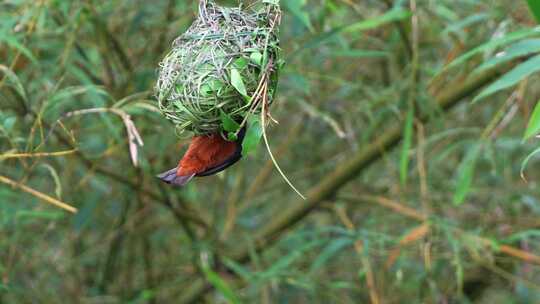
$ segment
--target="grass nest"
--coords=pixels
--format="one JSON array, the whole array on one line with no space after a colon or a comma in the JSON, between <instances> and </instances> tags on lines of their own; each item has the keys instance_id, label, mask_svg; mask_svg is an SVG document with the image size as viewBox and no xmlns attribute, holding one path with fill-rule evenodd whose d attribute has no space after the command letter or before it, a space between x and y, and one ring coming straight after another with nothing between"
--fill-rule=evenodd
<instances>
[{"instance_id":1,"label":"grass nest","mask_svg":"<svg viewBox=\"0 0 540 304\"><path fill-rule=\"evenodd\" d=\"M171 50L160 64L156 92L161 112L175 124L179 133L190 132L199 135L227 131L230 138L247 122L248 117L264 112L274 99L281 63L278 33L281 13L278 0L264 0L246 7L222 7L209 0L200 0L199 16L184 34L175 39Z\"/></svg>"}]
</instances>

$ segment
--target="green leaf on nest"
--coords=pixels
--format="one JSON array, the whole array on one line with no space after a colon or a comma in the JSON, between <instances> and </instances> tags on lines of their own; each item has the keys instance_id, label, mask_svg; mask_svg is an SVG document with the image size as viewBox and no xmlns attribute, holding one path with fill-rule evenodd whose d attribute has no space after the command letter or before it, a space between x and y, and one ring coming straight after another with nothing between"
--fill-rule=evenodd
<instances>
[{"instance_id":1,"label":"green leaf on nest","mask_svg":"<svg viewBox=\"0 0 540 304\"><path fill-rule=\"evenodd\" d=\"M228 132L235 132L239 129L240 125L229 116L224 111L220 110L220 116L223 128L223 130L227 131Z\"/></svg>"},{"instance_id":2,"label":"green leaf on nest","mask_svg":"<svg viewBox=\"0 0 540 304\"><path fill-rule=\"evenodd\" d=\"M221 95L219 93L222 88L223 90L224 84L220 81L215 79L209 81L201 86L200 91L201 92L203 96L217 95Z\"/></svg>"},{"instance_id":3,"label":"green leaf on nest","mask_svg":"<svg viewBox=\"0 0 540 304\"><path fill-rule=\"evenodd\" d=\"M263 65L262 64L263 59L263 55L260 52L256 51L258 52L253 52L250 56L250 60L255 64L259 66Z\"/></svg>"},{"instance_id":4,"label":"green leaf on nest","mask_svg":"<svg viewBox=\"0 0 540 304\"><path fill-rule=\"evenodd\" d=\"M238 92L245 97L248 98L247 91L245 85L239 72L236 68L232 68L231 71L231 83Z\"/></svg>"},{"instance_id":5,"label":"green leaf on nest","mask_svg":"<svg viewBox=\"0 0 540 304\"><path fill-rule=\"evenodd\" d=\"M245 68L247 66L248 62L246 58L241 57L234 61L233 66L241 70Z\"/></svg>"},{"instance_id":6,"label":"green leaf on nest","mask_svg":"<svg viewBox=\"0 0 540 304\"><path fill-rule=\"evenodd\" d=\"M255 150L261 139L263 133L260 121L257 117L248 123L249 127L247 128L245 137L242 146L243 155L247 155Z\"/></svg>"}]
</instances>

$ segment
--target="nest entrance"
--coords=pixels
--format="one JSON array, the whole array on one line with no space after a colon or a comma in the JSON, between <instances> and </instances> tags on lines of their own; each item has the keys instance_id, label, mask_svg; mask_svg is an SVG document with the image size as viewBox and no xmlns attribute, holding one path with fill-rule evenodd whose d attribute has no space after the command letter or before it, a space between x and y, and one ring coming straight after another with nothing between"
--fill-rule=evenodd
<instances>
[{"instance_id":1,"label":"nest entrance","mask_svg":"<svg viewBox=\"0 0 540 304\"><path fill-rule=\"evenodd\" d=\"M172 49L160 64L159 75L156 90L160 109L166 117L176 125L180 133L188 131L198 135L230 130L225 125L227 120L240 124L246 120L249 115L260 113L263 95L267 106L273 101L281 61L278 36L278 30L281 14L278 3L266 0L247 9L239 7L221 7L211 1L201 0L199 10L199 15L187 31L174 41Z\"/></svg>"}]
</instances>

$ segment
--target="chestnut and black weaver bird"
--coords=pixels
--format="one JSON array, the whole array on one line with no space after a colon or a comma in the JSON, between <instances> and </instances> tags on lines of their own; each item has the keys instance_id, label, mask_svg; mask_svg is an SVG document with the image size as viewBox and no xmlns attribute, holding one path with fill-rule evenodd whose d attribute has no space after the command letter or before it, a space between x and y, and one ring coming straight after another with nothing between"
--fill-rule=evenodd
<instances>
[{"instance_id":1,"label":"chestnut and black weaver bird","mask_svg":"<svg viewBox=\"0 0 540 304\"><path fill-rule=\"evenodd\" d=\"M157 176L163 181L169 184L179 186L185 186L192 178L212 175L222 171L234 164L242 158L242 143L247 129L243 127L238 134L237 140L233 141L228 141L222 138L221 133L216 133L208 135L202 135L193 137L186 152L180 161L177 167L161 174Z\"/></svg>"}]
</instances>

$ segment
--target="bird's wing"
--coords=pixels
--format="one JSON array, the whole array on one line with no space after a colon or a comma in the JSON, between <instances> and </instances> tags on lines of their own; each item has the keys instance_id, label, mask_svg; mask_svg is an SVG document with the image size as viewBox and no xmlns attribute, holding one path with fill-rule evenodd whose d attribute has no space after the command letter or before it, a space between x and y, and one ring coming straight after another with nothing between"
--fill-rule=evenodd
<instances>
[{"instance_id":1,"label":"bird's wing","mask_svg":"<svg viewBox=\"0 0 540 304\"><path fill-rule=\"evenodd\" d=\"M222 171L231 166L240 160L242 156L241 151L242 153L242 150L241 145L237 145L236 149L233 155L230 156L230 157L219 164L213 167L211 167L200 173L196 174L196 176L207 176L215 174Z\"/></svg>"}]
</instances>

